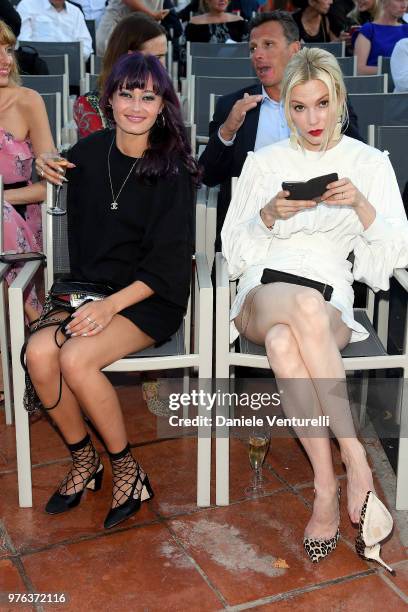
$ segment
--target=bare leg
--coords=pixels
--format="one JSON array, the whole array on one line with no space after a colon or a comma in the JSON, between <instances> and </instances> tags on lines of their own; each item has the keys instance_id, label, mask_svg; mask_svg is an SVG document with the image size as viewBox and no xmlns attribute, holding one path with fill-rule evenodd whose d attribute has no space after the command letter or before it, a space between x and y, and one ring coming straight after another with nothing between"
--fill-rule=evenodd
<instances>
[{"instance_id":1,"label":"bare leg","mask_svg":"<svg viewBox=\"0 0 408 612\"><path fill-rule=\"evenodd\" d=\"M45 408L53 406L58 398L60 379L59 354L60 350L55 341L55 327L49 327L38 331L30 338L27 348L26 356L29 373L34 386L42 403ZM68 444L75 444L85 436L87 432L77 400L63 378L61 399L58 405L50 414ZM60 331L56 337L60 345L66 340ZM58 317L61 321L67 317L69 313L60 313Z\"/></svg>"},{"instance_id":2,"label":"bare leg","mask_svg":"<svg viewBox=\"0 0 408 612\"><path fill-rule=\"evenodd\" d=\"M122 316L116 316L107 328L96 336L72 338L59 349L54 340L55 328L48 328L37 332L31 337L27 350L27 362L31 378L44 407L54 405L58 396L60 373L62 373L62 395L58 406L50 413L68 444L74 444L83 439L87 433L80 409L80 405L87 411L103 438L109 451L113 453L122 451L127 444L127 437L122 414L117 395L109 381L99 369L131 352L139 350L152 344L153 340ZM63 343L64 336L59 333L57 337L59 344ZM63 494L69 494L74 491L68 490ZM98 459L96 454L94 463Z\"/></svg>"},{"instance_id":3,"label":"bare leg","mask_svg":"<svg viewBox=\"0 0 408 612\"><path fill-rule=\"evenodd\" d=\"M316 417L322 414L321 408L313 385L300 354L297 342L293 335L289 326L284 324L276 324L267 332L265 339L265 345L269 362L279 383L279 388L282 392L281 399L285 414L290 417ZM312 515L305 529L305 537L329 539L335 535L338 527L339 517L337 495L337 482L333 466L328 427L322 427L317 429L300 427L295 429L296 433L308 456L313 468L315 496Z\"/></svg>"},{"instance_id":4,"label":"bare leg","mask_svg":"<svg viewBox=\"0 0 408 612\"><path fill-rule=\"evenodd\" d=\"M128 354L150 346L154 341L127 319L117 314L107 328L95 336L71 338L62 348L60 354L60 364L64 379L80 404L85 410L95 424L103 438L109 451L113 453L120 452L128 442L122 412L117 395L113 387L101 369L107 365Z\"/></svg>"},{"instance_id":5,"label":"bare leg","mask_svg":"<svg viewBox=\"0 0 408 612\"><path fill-rule=\"evenodd\" d=\"M334 433L338 438L348 475L348 509L351 520L357 523L366 492L373 487L371 471L366 460L364 450L356 436L346 392L345 374L339 350L347 344L350 338L350 331L341 320L340 313L324 301L319 293L304 287L279 283L257 287L248 297L240 314L236 319L237 326L251 340L260 344L265 344L271 365L281 384L283 378L292 379L301 378L302 397L294 409L297 416L302 414L302 407L310 412L312 407L320 406L321 413L329 416ZM317 438L309 437L305 447L307 454L319 444L324 456L328 457L329 442L316 442ZM318 472L315 476L316 480L330 478L330 474L321 472L321 458L319 454L311 462ZM306 388L309 402L303 401ZM276 344L276 334L280 335L280 343ZM341 392L333 395L333 386ZM292 336L282 330L285 325ZM273 332L273 328L279 324L279 328ZM310 381L310 386L302 383ZM292 346L294 340L297 346Z\"/></svg>"},{"instance_id":6,"label":"bare leg","mask_svg":"<svg viewBox=\"0 0 408 612\"><path fill-rule=\"evenodd\" d=\"M122 412L117 394L113 387L101 369L132 352L136 352L153 344L154 340L148 336L127 319L117 314L106 329L94 336L71 338L60 350L60 365L63 377L70 389L92 420L103 438L110 454L113 472L113 492L112 507L114 508L123 504L131 494L137 475L138 465L127 446L128 440ZM136 492L140 493L145 472L140 468Z\"/></svg>"}]
</instances>

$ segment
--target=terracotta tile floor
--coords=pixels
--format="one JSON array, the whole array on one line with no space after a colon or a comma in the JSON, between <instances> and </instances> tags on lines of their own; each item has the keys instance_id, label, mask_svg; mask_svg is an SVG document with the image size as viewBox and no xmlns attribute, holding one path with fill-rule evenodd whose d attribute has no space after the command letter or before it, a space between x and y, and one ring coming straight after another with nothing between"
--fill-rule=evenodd
<instances>
[{"instance_id":1,"label":"terracotta tile floor","mask_svg":"<svg viewBox=\"0 0 408 612\"><path fill-rule=\"evenodd\" d=\"M400 541L397 528L383 547L383 558L397 568L397 577L391 577L378 567L362 561L354 552L353 541L356 533L347 516L344 473L337 449L333 446L336 470L342 486L341 514L342 536L335 552L317 566L311 564L302 550L302 536L313 499L312 472L303 451L293 438L274 438L265 463L265 473L268 479L267 496L256 500L247 500L243 492L251 477L245 442L235 437L231 438L231 505L226 507L197 508L195 503L196 471L196 441L194 437L171 439L158 439L156 419L145 407L136 378L128 377L119 388L131 442L136 447L135 454L148 472L155 491L155 497L127 522L109 532L103 530L102 524L110 503L110 464L103 455L106 470L104 487L96 494L88 491L77 508L63 515L52 517L43 513L43 506L67 470L69 455L59 436L44 417L31 424L34 496L33 509L18 508L14 428L5 426L2 411L0 415L0 593L65 593L68 601L62 604L11 605L4 596L0 601L0 611L55 609L94 612L216 611L221 610L292 610L340 612L397 611L406 609L408 602L408 556ZM274 564L277 558L286 560L288 569L275 569ZM216 497L212 483L212 501Z\"/></svg>"}]
</instances>

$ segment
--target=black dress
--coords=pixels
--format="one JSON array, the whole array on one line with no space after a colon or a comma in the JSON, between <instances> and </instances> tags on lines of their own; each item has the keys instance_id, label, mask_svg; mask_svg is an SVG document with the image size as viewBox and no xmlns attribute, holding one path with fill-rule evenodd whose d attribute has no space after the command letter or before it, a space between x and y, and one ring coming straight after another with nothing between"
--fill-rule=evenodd
<instances>
[{"instance_id":1,"label":"black dress","mask_svg":"<svg viewBox=\"0 0 408 612\"><path fill-rule=\"evenodd\" d=\"M236 42L242 42L248 38L248 23L243 20L238 20L229 22L210 24L199 24L188 22L185 32L186 40L192 42L209 42L222 43L229 39L231 39Z\"/></svg>"},{"instance_id":2,"label":"black dress","mask_svg":"<svg viewBox=\"0 0 408 612\"><path fill-rule=\"evenodd\" d=\"M292 14L292 16L298 26L299 30L299 39L306 43L313 43L330 42L330 38L327 26L326 16L322 16L320 25L319 30L317 34L313 36L307 33L304 27L301 19L304 11L300 10Z\"/></svg>"},{"instance_id":3,"label":"black dress","mask_svg":"<svg viewBox=\"0 0 408 612\"><path fill-rule=\"evenodd\" d=\"M110 161L113 190L116 196L135 159L122 154L116 146L115 131L107 129L93 134L77 143L69 152L69 160L76 164L76 168L68 171L68 190L67 195L68 217L68 234L71 274L74 279L107 283L119 290L139 279L156 292L151 297L128 307L119 313L130 320L158 343L165 340L179 328L184 314L188 299L191 275L191 259L193 248L192 218L195 195L191 177L181 160L177 160L178 176L149 180L138 177L132 172L117 200L118 210L111 210L112 196L108 173L108 152L112 142Z\"/></svg>"}]
</instances>

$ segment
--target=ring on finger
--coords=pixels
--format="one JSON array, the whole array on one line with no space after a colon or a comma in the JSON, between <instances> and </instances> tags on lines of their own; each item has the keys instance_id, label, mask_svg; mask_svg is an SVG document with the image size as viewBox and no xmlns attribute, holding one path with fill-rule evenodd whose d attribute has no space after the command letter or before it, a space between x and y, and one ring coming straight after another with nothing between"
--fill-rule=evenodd
<instances>
[{"instance_id":1,"label":"ring on finger","mask_svg":"<svg viewBox=\"0 0 408 612\"><path fill-rule=\"evenodd\" d=\"M88 316L84 317L90 322L88 323L95 323L95 321L94 321Z\"/></svg>"},{"instance_id":2,"label":"ring on finger","mask_svg":"<svg viewBox=\"0 0 408 612\"><path fill-rule=\"evenodd\" d=\"M40 172L40 174L43 179L44 176L44 171L41 167Z\"/></svg>"}]
</instances>

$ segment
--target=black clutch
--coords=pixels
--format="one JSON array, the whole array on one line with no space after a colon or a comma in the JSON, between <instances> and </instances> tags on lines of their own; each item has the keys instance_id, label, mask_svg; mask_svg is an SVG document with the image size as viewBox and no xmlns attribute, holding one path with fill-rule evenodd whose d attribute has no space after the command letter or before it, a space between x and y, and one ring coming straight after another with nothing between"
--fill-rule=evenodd
<instances>
[{"instance_id":1,"label":"black clutch","mask_svg":"<svg viewBox=\"0 0 408 612\"><path fill-rule=\"evenodd\" d=\"M261 284L266 284L280 282L305 286L315 289L321 293L326 301L330 301L333 290L333 286L327 284L321 283L317 281L299 276L276 270L265 268L261 280Z\"/></svg>"},{"instance_id":2,"label":"black clutch","mask_svg":"<svg viewBox=\"0 0 408 612\"><path fill-rule=\"evenodd\" d=\"M115 292L114 288L108 285L101 283L95 283L84 281L67 280L55 281L50 289L49 296L54 307L66 307L77 308L86 301L101 300Z\"/></svg>"}]
</instances>

